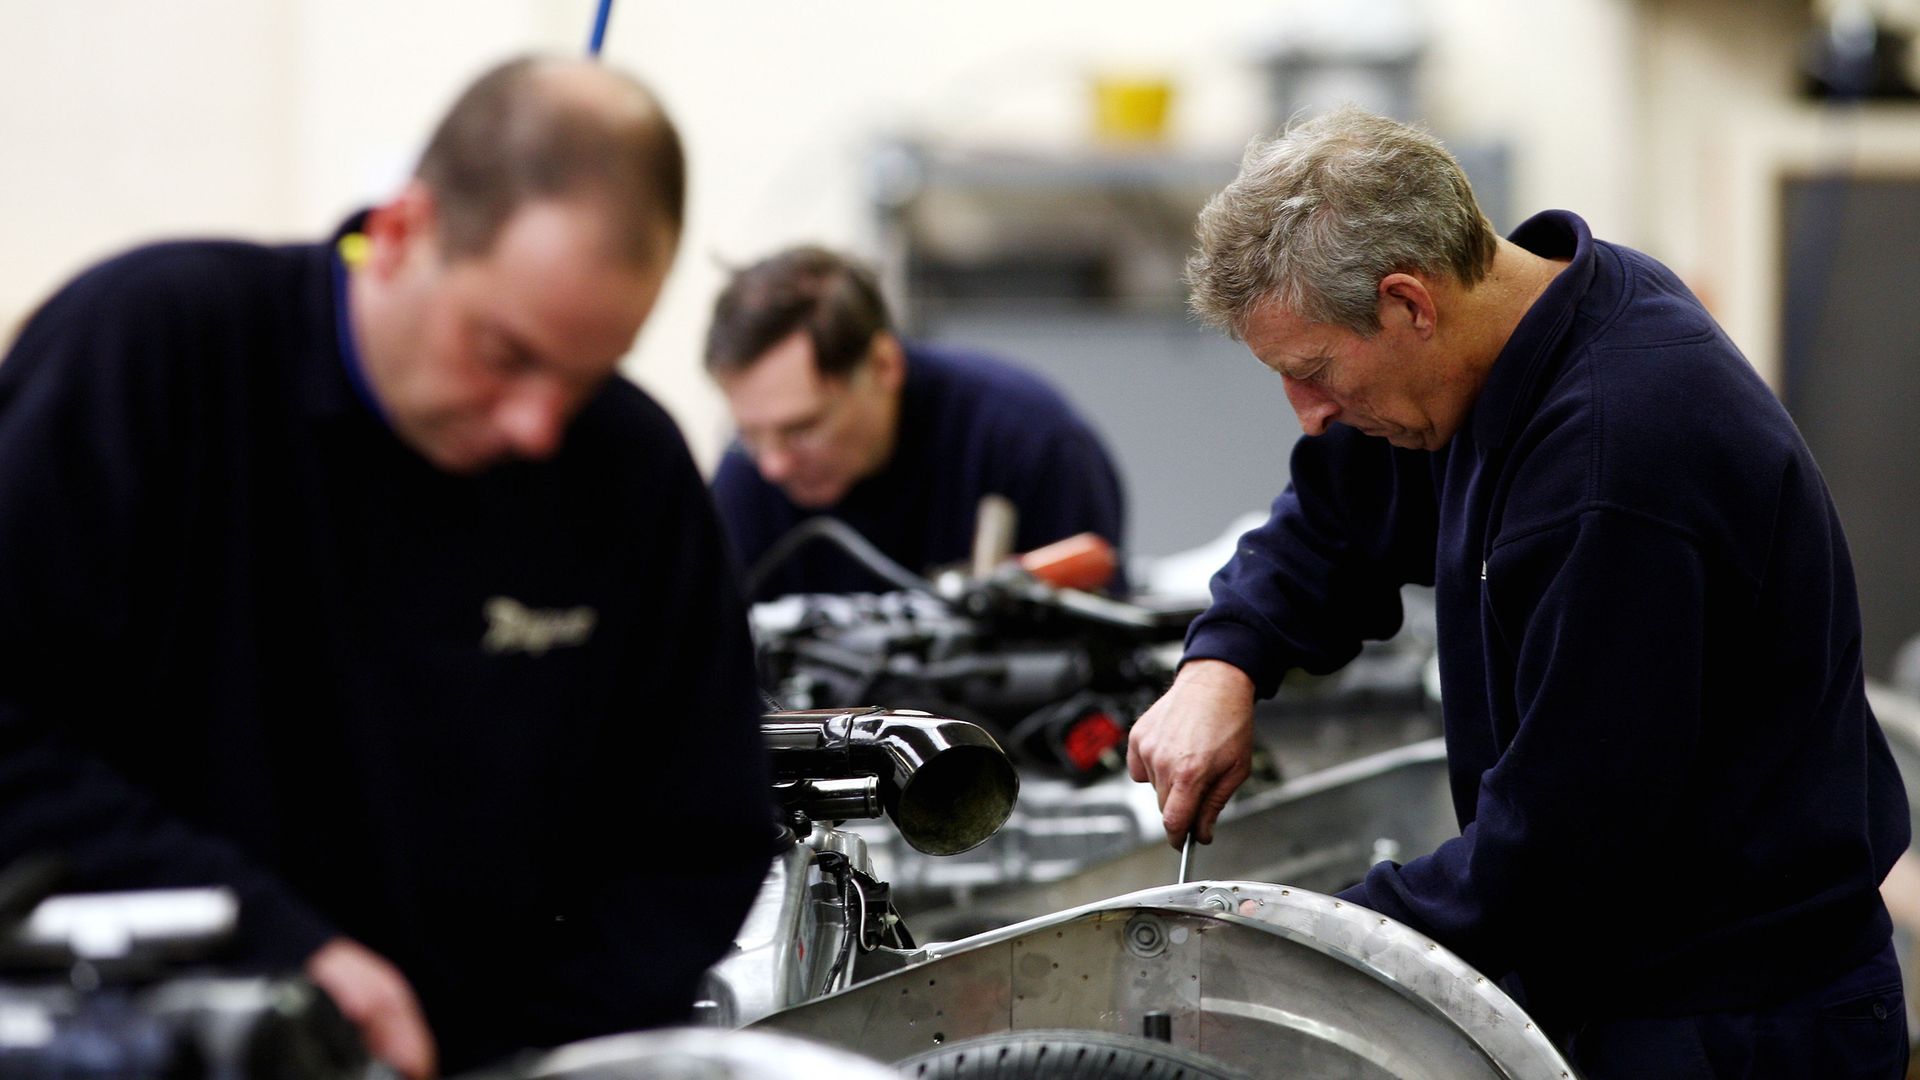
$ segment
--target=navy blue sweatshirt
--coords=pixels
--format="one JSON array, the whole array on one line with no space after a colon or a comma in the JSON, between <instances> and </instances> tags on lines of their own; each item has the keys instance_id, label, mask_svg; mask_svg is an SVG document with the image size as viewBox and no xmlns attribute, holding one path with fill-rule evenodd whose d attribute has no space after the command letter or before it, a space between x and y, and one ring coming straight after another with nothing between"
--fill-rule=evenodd
<instances>
[{"instance_id":1,"label":"navy blue sweatshirt","mask_svg":"<svg viewBox=\"0 0 1920 1080\"><path fill-rule=\"evenodd\" d=\"M1683 1013L1764 1005L1861 961L1887 941L1890 927L1876 887L1909 839L1904 789L1864 695L1858 602L1846 544L1819 471L1783 408L1683 284L1646 255L1595 240L1576 215L1552 211L1525 222L1511 239L1543 257L1572 260L1517 326L1460 431L1440 452L1404 451L1339 425L1295 448L1291 484L1214 580L1212 608L1190 628L1186 655L1235 663L1269 696L1290 667L1329 672L1399 625L1401 583L1435 585L1449 774L1462 835L1403 865L1381 863L1344 896L1423 930L1493 977L1516 974L1535 1012L1561 1024L1597 1016Z\"/></svg>"},{"instance_id":2,"label":"navy blue sweatshirt","mask_svg":"<svg viewBox=\"0 0 1920 1080\"><path fill-rule=\"evenodd\" d=\"M356 395L343 371L332 247L186 243L137 250L84 274L37 313L0 368L0 863L43 851L66 856L82 889L226 883L243 899L235 962L294 969L330 935L347 934L397 962L420 995L449 1070L513 1050L684 1018L700 971L726 949L766 869L769 794L744 614L698 472L669 416L632 385L616 379L583 410L555 458L461 478L439 472L394 437Z\"/></svg>"},{"instance_id":3,"label":"navy blue sweatshirt","mask_svg":"<svg viewBox=\"0 0 1920 1080\"><path fill-rule=\"evenodd\" d=\"M1058 392L1035 375L987 357L909 345L895 453L880 471L856 483L838 504L817 512L800 508L760 476L751 459L737 443L726 452L712 484L722 519L744 568L749 568L788 530L819 513L843 520L890 557L915 573L968 558L980 497L995 492L1011 499L1019 513L1015 549L1023 552L1081 532L1096 532L1119 548L1123 540L1124 502L1117 471L1099 439ZM815 541L764 582L754 599L768 599L789 593L877 591L893 587L832 546Z\"/></svg>"}]
</instances>

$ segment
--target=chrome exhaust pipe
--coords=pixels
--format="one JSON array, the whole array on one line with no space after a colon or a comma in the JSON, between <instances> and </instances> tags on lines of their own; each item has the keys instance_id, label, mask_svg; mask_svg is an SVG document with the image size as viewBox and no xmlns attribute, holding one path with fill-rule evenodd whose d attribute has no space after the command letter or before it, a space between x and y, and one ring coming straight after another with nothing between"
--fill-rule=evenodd
<instances>
[{"instance_id":1,"label":"chrome exhaust pipe","mask_svg":"<svg viewBox=\"0 0 1920 1080\"><path fill-rule=\"evenodd\" d=\"M871 707L866 709L794 711L765 714L761 723L776 783L843 780L867 776L878 777L879 803L911 846L928 855L952 855L971 849L995 833L1011 814L1018 791L1018 777L1004 750L984 729L972 723L919 712ZM859 800L843 798L830 803L837 812L858 808Z\"/></svg>"}]
</instances>

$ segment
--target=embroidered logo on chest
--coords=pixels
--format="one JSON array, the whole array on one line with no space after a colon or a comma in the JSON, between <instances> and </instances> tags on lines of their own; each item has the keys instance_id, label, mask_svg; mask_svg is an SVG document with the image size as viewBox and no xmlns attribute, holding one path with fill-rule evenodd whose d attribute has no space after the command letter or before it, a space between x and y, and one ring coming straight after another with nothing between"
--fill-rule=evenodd
<instances>
[{"instance_id":1,"label":"embroidered logo on chest","mask_svg":"<svg viewBox=\"0 0 1920 1080\"><path fill-rule=\"evenodd\" d=\"M496 596L485 601L482 608L488 626L481 644L483 651L492 654L521 652L538 657L553 648L576 647L588 642L597 621L597 610L586 606L558 609L532 609L509 597Z\"/></svg>"}]
</instances>

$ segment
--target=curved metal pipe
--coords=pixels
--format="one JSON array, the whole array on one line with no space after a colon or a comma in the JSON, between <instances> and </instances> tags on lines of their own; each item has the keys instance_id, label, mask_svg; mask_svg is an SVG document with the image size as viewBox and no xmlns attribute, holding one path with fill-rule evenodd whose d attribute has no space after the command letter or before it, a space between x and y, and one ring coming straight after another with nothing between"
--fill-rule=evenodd
<instances>
[{"instance_id":1,"label":"curved metal pipe","mask_svg":"<svg viewBox=\"0 0 1920 1080\"><path fill-rule=\"evenodd\" d=\"M774 788L775 801L783 807L803 813L810 819L824 821L873 818L881 816L884 812L878 776L860 776L846 779L819 779L811 778L776 781Z\"/></svg>"},{"instance_id":2,"label":"curved metal pipe","mask_svg":"<svg viewBox=\"0 0 1920 1080\"><path fill-rule=\"evenodd\" d=\"M876 708L779 712L764 715L761 725L776 781L838 779L869 775L878 776L882 806L912 847L927 854L948 855L966 851L990 837L1010 816L1018 791L1018 777L1003 748L979 725L924 713Z\"/></svg>"}]
</instances>

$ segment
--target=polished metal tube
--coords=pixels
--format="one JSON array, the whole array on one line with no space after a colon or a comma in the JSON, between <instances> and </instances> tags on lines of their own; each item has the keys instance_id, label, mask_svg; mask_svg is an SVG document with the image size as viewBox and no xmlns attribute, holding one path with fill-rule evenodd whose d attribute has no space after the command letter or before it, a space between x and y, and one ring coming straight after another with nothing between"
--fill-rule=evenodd
<instances>
[{"instance_id":1,"label":"polished metal tube","mask_svg":"<svg viewBox=\"0 0 1920 1080\"><path fill-rule=\"evenodd\" d=\"M1018 778L1003 749L979 725L923 713L872 708L856 710L823 710L767 714L761 723L776 781L838 779L868 775L878 777L881 803L910 845L928 854L955 854L974 847L996 832L1010 814L1018 791Z\"/></svg>"},{"instance_id":2,"label":"polished metal tube","mask_svg":"<svg viewBox=\"0 0 1920 1080\"><path fill-rule=\"evenodd\" d=\"M801 779L776 783L775 789L776 801L788 809L799 811L814 821L835 821L880 817L885 813L878 776L861 776L842 779Z\"/></svg>"}]
</instances>

